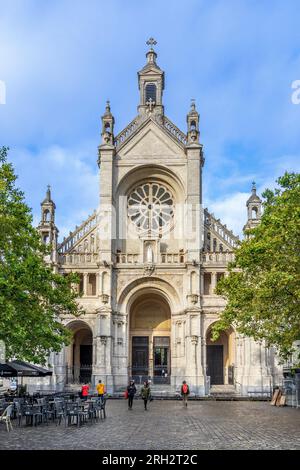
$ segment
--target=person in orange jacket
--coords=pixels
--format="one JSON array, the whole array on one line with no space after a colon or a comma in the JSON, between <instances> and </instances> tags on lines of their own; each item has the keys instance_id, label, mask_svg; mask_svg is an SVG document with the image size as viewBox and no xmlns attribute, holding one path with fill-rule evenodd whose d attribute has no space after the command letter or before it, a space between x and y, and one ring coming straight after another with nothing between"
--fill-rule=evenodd
<instances>
[{"instance_id":1,"label":"person in orange jacket","mask_svg":"<svg viewBox=\"0 0 300 470\"><path fill-rule=\"evenodd\" d=\"M102 404L104 400L104 395L106 391L105 392L105 387L104 382L103 384L101 380L100 379L96 387L96 389L98 394L98 398L101 400Z\"/></svg>"}]
</instances>

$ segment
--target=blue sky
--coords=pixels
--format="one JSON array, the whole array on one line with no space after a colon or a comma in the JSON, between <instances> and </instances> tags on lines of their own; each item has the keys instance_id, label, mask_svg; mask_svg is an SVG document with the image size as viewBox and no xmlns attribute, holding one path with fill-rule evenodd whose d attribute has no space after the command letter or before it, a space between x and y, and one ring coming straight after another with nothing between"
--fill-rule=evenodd
<instances>
[{"instance_id":1,"label":"blue sky","mask_svg":"<svg viewBox=\"0 0 300 470\"><path fill-rule=\"evenodd\" d=\"M300 106L292 103L292 82L300 79L300 5L298 0L164 0L112 0L108 1L96 0L0 0L0 79L6 83L6 104L0 104L0 145L9 145L11 158L19 176L18 184L24 191L37 223L40 217L40 202L44 196L47 183L51 184L53 197L57 206L56 220L61 236L66 235L98 206L98 184L97 147L100 142L100 117L104 110L106 100L110 99L118 133L135 116L138 103L137 71L145 64L146 40L152 35L157 41L158 63L166 75L164 99L165 111L169 118L184 131L191 97L195 98L200 116L201 140L204 146L206 160L203 174L205 206L237 233L241 232L246 216L245 204L253 179L257 182L258 190L274 186L274 180L286 170L300 171Z\"/></svg>"}]
</instances>

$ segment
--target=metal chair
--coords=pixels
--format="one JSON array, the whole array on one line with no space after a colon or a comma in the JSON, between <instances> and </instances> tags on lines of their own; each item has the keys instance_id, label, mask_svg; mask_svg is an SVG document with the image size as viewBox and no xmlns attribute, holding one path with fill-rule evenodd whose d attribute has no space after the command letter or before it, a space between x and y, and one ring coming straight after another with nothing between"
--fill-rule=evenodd
<instances>
[{"instance_id":1,"label":"metal chair","mask_svg":"<svg viewBox=\"0 0 300 470\"><path fill-rule=\"evenodd\" d=\"M73 423L74 423L75 418L78 426L79 426L80 418L79 414L80 412L79 408L77 404L69 404L66 406L65 413L65 426L69 425Z\"/></svg>"},{"instance_id":2,"label":"metal chair","mask_svg":"<svg viewBox=\"0 0 300 470\"><path fill-rule=\"evenodd\" d=\"M62 402L58 401L56 403L55 401L54 416L55 420L57 426L57 422L56 420L58 420L58 423L60 426L62 418L64 418L66 421L66 418Z\"/></svg>"},{"instance_id":3,"label":"metal chair","mask_svg":"<svg viewBox=\"0 0 300 470\"><path fill-rule=\"evenodd\" d=\"M23 413L22 405L20 401L14 401L14 414L16 419L18 419L18 424L20 427L22 421Z\"/></svg>"},{"instance_id":4,"label":"metal chair","mask_svg":"<svg viewBox=\"0 0 300 470\"><path fill-rule=\"evenodd\" d=\"M9 405L4 411L2 415L0 417L0 423L2 422L6 424L7 433L8 432L10 432L10 427L12 431L13 429L13 427L11 421L11 417L13 410L13 405Z\"/></svg>"},{"instance_id":5,"label":"metal chair","mask_svg":"<svg viewBox=\"0 0 300 470\"><path fill-rule=\"evenodd\" d=\"M103 414L103 418L106 419L106 413L105 409L106 405L106 399L105 397L102 401L101 399L100 407L101 405L100 410L100 417L101 419Z\"/></svg>"}]
</instances>

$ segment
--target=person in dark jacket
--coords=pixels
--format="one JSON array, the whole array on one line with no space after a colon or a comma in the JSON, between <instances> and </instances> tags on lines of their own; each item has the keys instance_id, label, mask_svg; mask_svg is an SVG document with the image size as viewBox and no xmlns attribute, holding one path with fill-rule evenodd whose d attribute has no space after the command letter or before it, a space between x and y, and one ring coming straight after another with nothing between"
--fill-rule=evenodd
<instances>
[{"instance_id":1,"label":"person in dark jacket","mask_svg":"<svg viewBox=\"0 0 300 470\"><path fill-rule=\"evenodd\" d=\"M132 408L134 396L135 395L137 390L135 384L133 380L131 380L127 388L128 400L128 409L130 409L131 411Z\"/></svg>"},{"instance_id":2,"label":"person in dark jacket","mask_svg":"<svg viewBox=\"0 0 300 470\"><path fill-rule=\"evenodd\" d=\"M151 392L150 387L148 381L145 381L143 387L141 389L141 395L144 402L144 409L147 410L147 405L148 401L150 398Z\"/></svg>"}]
</instances>

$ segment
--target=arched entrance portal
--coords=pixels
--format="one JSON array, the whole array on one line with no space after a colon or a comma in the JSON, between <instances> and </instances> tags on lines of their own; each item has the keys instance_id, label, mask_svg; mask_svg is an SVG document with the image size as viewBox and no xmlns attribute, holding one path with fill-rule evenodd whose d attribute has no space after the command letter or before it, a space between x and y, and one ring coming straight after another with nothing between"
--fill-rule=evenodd
<instances>
[{"instance_id":1,"label":"arched entrance portal","mask_svg":"<svg viewBox=\"0 0 300 470\"><path fill-rule=\"evenodd\" d=\"M232 328L221 332L219 337L216 341L212 341L211 336L211 325L208 329L206 336L206 364L207 376L209 376L211 385L234 385L234 353L235 349L234 342L234 332Z\"/></svg>"},{"instance_id":2,"label":"arched entrance portal","mask_svg":"<svg viewBox=\"0 0 300 470\"><path fill-rule=\"evenodd\" d=\"M158 294L155 293L141 294L133 303L130 310L130 339L129 343L130 347L130 371L129 375L135 379L138 383L150 377L153 378L153 383L170 383L171 365L171 352L170 348L171 326L171 314L169 306L166 300Z\"/></svg>"},{"instance_id":3,"label":"arched entrance portal","mask_svg":"<svg viewBox=\"0 0 300 470\"><path fill-rule=\"evenodd\" d=\"M82 383L91 381L93 357L92 359L93 343L93 338L91 329L87 324L81 321L75 321L66 326L73 332L73 339L70 345L66 349L67 379L67 383Z\"/></svg>"}]
</instances>

